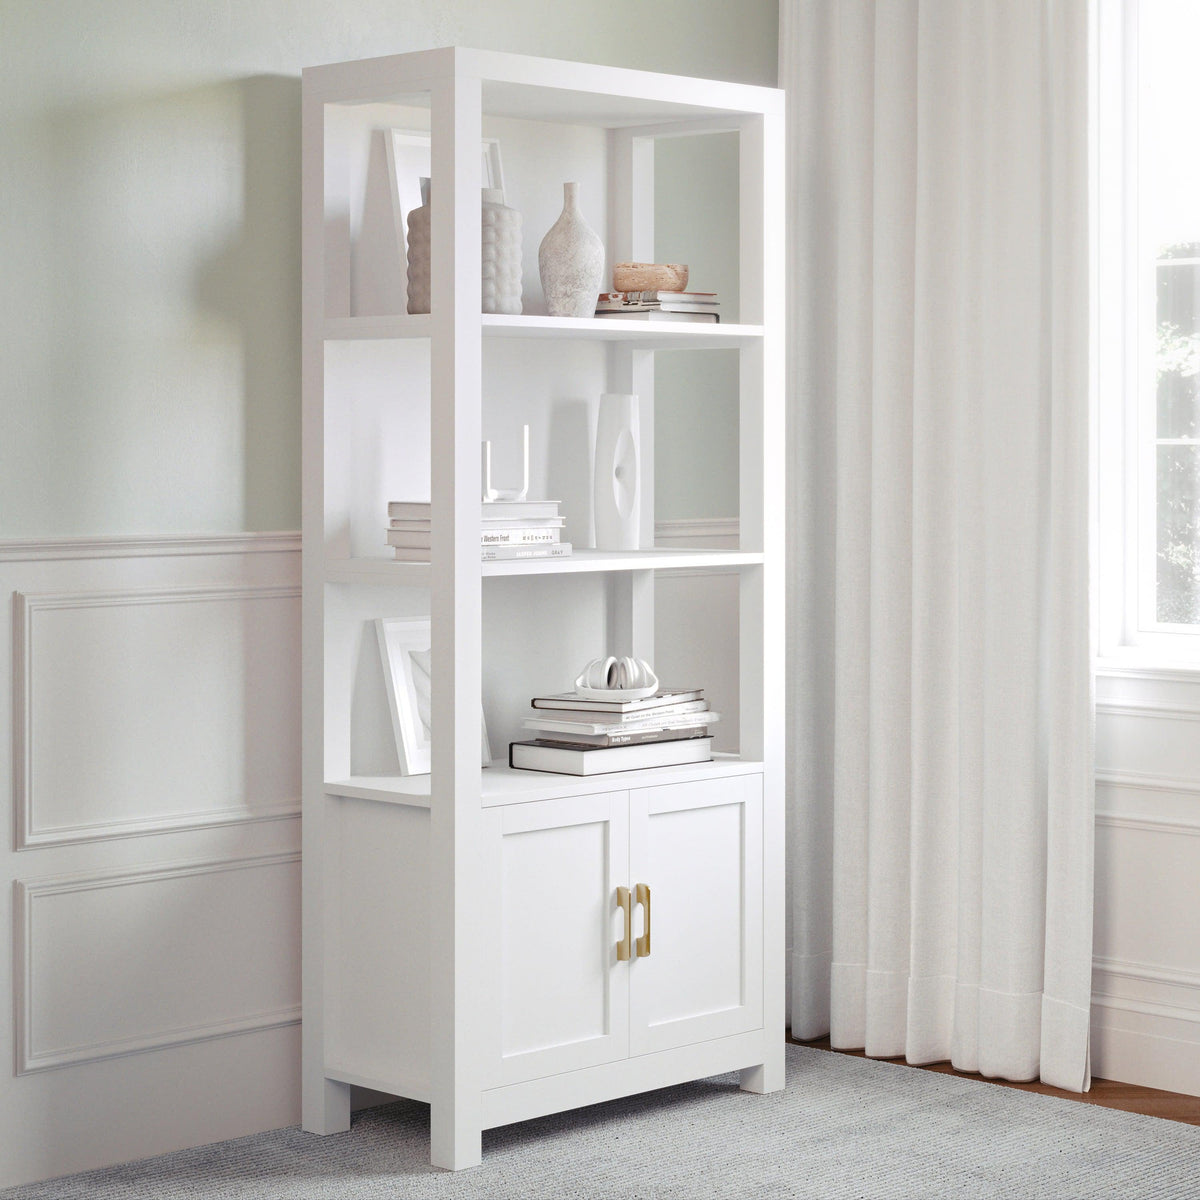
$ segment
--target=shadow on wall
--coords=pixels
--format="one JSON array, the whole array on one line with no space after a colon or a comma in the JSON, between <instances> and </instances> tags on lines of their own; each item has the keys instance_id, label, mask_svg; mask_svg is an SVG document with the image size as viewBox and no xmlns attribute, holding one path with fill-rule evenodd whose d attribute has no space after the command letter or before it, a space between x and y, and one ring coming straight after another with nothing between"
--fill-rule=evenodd
<instances>
[{"instance_id":1,"label":"shadow on wall","mask_svg":"<svg viewBox=\"0 0 1200 1200\"><path fill-rule=\"evenodd\" d=\"M299 79L255 77L154 94L128 92L107 101L15 117L4 129L5 157L12 167L11 189L0 221L11 302L5 315L5 436L0 441L0 536L27 537L297 529L300 496Z\"/></svg>"},{"instance_id":2,"label":"shadow on wall","mask_svg":"<svg viewBox=\"0 0 1200 1200\"><path fill-rule=\"evenodd\" d=\"M245 527L251 529L278 528L280 502L285 498L296 516L286 527L299 527L301 279L300 274L300 80L291 77L259 76L237 81L242 123L243 171L243 217L241 230L200 268L195 279L197 303L238 328L242 345Z\"/></svg>"}]
</instances>

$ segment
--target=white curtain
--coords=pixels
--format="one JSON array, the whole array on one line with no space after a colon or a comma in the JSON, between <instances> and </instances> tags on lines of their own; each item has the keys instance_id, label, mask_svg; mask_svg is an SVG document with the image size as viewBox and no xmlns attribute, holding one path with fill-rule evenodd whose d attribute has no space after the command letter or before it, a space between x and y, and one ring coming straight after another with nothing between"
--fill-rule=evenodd
<instances>
[{"instance_id":1,"label":"white curtain","mask_svg":"<svg viewBox=\"0 0 1200 1200\"><path fill-rule=\"evenodd\" d=\"M792 345L791 716L792 1032L801 1039L829 1033L834 1046L924 1062L949 1059L958 1069L1080 1090L1088 1088L1094 810L1089 615L1087 0L781 0L781 83L789 92Z\"/></svg>"}]
</instances>

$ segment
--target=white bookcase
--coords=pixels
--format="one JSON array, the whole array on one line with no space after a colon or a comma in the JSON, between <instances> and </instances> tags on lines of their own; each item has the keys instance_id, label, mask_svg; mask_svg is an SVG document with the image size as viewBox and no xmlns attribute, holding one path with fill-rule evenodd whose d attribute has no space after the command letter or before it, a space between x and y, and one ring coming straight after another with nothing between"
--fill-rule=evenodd
<instances>
[{"instance_id":1,"label":"white bookcase","mask_svg":"<svg viewBox=\"0 0 1200 1200\"><path fill-rule=\"evenodd\" d=\"M782 1088L784 1039L784 348L783 94L770 89L455 48L310 68L303 81L304 701L304 1128L324 1134L348 1128L352 1084L430 1102L432 1162L454 1169L480 1161L482 1129L714 1073L739 1070L747 1092ZM565 690L584 661L607 652L654 659L655 580L659 573L719 569L738 578L738 751L705 764L584 778L508 770L502 756L533 693ZM537 243L560 211L563 180L581 181L584 214L605 240L609 261L653 260L654 139L726 131L740 134L740 319L711 326L545 317L536 270ZM652 379L659 350L731 350L739 356L740 549L654 549ZM532 497L563 499L572 558L480 563L480 439L514 442L522 422L533 426ZM590 551L590 461L600 392L637 392L643 399L643 551ZM402 777L387 756L390 727L372 621L432 614L432 776ZM433 315L405 316L382 139L390 128L431 131ZM525 316L480 316L480 163L481 138L500 138L509 203L524 212ZM433 499L433 563L397 564L383 540L388 499ZM481 771L478 745L481 698L498 762ZM633 951L623 959L622 888L634 894Z\"/></svg>"}]
</instances>

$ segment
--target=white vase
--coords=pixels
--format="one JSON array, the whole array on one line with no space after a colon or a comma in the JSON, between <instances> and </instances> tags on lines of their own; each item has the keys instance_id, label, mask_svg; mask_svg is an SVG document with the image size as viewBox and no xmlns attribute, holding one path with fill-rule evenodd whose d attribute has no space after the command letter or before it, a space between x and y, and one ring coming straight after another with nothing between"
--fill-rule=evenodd
<instances>
[{"instance_id":1,"label":"white vase","mask_svg":"<svg viewBox=\"0 0 1200 1200\"><path fill-rule=\"evenodd\" d=\"M481 312L519 315L522 311L521 213L505 205L502 189L486 189L482 190L482 285Z\"/></svg>"},{"instance_id":2,"label":"white vase","mask_svg":"<svg viewBox=\"0 0 1200 1200\"><path fill-rule=\"evenodd\" d=\"M606 393L601 395L597 427L593 493L593 510L596 549L604 550L635 550L640 548L641 463L639 401L637 395Z\"/></svg>"},{"instance_id":3,"label":"white vase","mask_svg":"<svg viewBox=\"0 0 1200 1200\"><path fill-rule=\"evenodd\" d=\"M564 206L561 215L542 240L538 255L540 277L549 316L593 317L603 278L604 248L599 236L587 225L578 208L578 183L566 182L564 186Z\"/></svg>"},{"instance_id":4,"label":"white vase","mask_svg":"<svg viewBox=\"0 0 1200 1200\"><path fill-rule=\"evenodd\" d=\"M481 189L481 311L485 313L521 314L522 310L521 267L521 213L503 204L503 191L499 189ZM408 290L407 311L411 314L431 312L431 240L429 179L421 177L422 205L408 214L407 272Z\"/></svg>"}]
</instances>

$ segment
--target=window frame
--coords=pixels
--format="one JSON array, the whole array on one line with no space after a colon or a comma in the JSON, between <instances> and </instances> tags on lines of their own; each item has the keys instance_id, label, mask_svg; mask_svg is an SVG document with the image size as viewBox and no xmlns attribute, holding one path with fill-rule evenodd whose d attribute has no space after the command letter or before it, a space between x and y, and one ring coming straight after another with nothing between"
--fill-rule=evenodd
<instances>
[{"instance_id":1,"label":"window frame","mask_svg":"<svg viewBox=\"0 0 1200 1200\"><path fill-rule=\"evenodd\" d=\"M1092 98L1093 277L1095 284L1092 316L1095 411L1093 488L1096 519L1094 584L1097 668L1123 665L1200 670L1200 625L1172 625L1156 621L1157 549L1157 417L1155 375L1155 323L1143 319L1156 311L1157 260L1146 266L1138 253L1145 239L1139 206L1138 151L1139 0L1097 0L1094 8Z\"/></svg>"}]
</instances>

